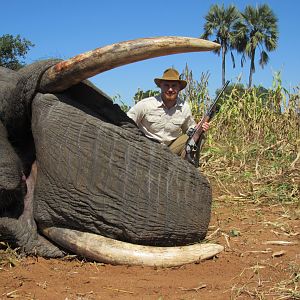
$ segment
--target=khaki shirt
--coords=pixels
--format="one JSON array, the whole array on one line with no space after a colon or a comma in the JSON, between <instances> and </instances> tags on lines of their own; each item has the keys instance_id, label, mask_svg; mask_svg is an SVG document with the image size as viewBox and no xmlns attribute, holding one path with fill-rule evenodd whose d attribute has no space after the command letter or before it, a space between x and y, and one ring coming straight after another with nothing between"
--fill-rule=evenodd
<instances>
[{"instance_id":1,"label":"khaki shirt","mask_svg":"<svg viewBox=\"0 0 300 300\"><path fill-rule=\"evenodd\" d=\"M196 124L193 118L189 105L178 98L176 105L169 109L164 104L160 95L159 96L146 98L140 101L129 110L127 114L138 126L143 133L148 137L156 140L164 144L168 145L182 134L186 132L189 128L194 127Z\"/></svg>"}]
</instances>

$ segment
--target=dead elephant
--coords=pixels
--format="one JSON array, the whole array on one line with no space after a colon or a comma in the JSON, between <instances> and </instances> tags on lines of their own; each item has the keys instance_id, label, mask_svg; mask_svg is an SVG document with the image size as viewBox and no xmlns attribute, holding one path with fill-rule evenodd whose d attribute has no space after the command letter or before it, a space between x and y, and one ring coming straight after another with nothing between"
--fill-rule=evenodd
<instances>
[{"instance_id":1,"label":"dead elephant","mask_svg":"<svg viewBox=\"0 0 300 300\"><path fill-rule=\"evenodd\" d=\"M211 200L211 188L208 181L194 166L172 154L166 147L146 138L120 108L103 92L85 80L91 76L128 63L159 56L183 52L206 51L218 48L218 44L196 38L174 37L160 37L123 42L90 51L66 61L42 61L28 66L16 72L4 68L0 70L0 239L21 248L23 252L48 257L61 257L68 250L95 260L118 264L159 265L166 266L179 265L211 256L222 250L222 246L197 243L205 238L210 218Z\"/></svg>"}]
</instances>

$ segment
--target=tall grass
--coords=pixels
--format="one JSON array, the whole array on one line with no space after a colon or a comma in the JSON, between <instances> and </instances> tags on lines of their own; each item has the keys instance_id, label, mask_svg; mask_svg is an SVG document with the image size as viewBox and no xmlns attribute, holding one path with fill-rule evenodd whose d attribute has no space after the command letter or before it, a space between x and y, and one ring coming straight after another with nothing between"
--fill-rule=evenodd
<instances>
[{"instance_id":1,"label":"tall grass","mask_svg":"<svg viewBox=\"0 0 300 300\"><path fill-rule=\"evenodd\" d=\"M209 73L201 73L200 80L196 80L193 78L193 74L191 70L190 71L187 65L186 66L183 75L184 79L187 81L187 85L185 89L181 92L180 96L184 101L188 101L191 108L192 113L196 121L199 122L204 113L206 108L211 104L208 91L208 87Z\"/></svg>"},{"instance_id":2,"label":"tall grass","mask_svg":"<svg viewBox=\"0 0 300 300\"><path fill-rule=\"evenodd\" d=\"M299 202L300 194L299 190L300 184L300 99L299 86L291 92L287 91L281 84L280 76L275 74L273 86L264 93L260 93L258 88L246 89L242 91L234 85L230 88L230 93L225 94L223 102L219 112L213 121L212 126L207 135L206 143L202 151L201 170L217 182L220 193L259 201L269 200L282 202L287 201ZM206 95L208 77L201 77L200 82L193 80L191 72L186 71L189 76L186 77L189 82L186 97L190 96L191 106L196 119L199 119L199 113L205 109L209 103L198 100ZM200 111L193 109L196 104L200 106Z\"/></svg>"}]
</instances>

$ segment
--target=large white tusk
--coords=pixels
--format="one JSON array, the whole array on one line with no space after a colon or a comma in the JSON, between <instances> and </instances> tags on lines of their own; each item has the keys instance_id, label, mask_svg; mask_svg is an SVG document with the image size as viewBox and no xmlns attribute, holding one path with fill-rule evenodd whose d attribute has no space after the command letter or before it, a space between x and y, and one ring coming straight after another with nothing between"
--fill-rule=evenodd
<instances>
[{"instance_id":1,"label":"large white tusk","mask_svg":"<svg viewBox=\"0 0 300 300\"><path fill-rule=\"evenodd\" d=\"M41 231L54 242L63 247L79 255L100 262L118 265L135 265L146 266L169 267L179 266L190 263L198 262L202 260L210 258L223 251L224 247L217 244L198 244L174 247L158 247L137 245L119 241L94 234L63 228L52 227L45 228Z\"/></svg>"},{"instance_id":2,"label":"large white tusk","mask_svg":"<svg viewBox=\"0 0 300 300\"><path fill-rule=\"evenodd\" d=\"M40 84L39 90L43 92L60 92L84 80L102 72L127 64L155 57L173 54L189 52L209 51L219 49L220 45L216 43L202 39L186 37L177 37L167 36L165 37L146 38L127 41L110 45L81 54L57 64L49 69L43 75Z\"/></svg>"}]
</instances>

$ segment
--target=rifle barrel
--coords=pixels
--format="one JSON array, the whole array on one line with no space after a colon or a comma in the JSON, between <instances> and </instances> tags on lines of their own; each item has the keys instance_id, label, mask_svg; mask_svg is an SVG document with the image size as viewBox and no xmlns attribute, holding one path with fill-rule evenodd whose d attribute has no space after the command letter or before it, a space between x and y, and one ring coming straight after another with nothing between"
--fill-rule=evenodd
<instances>
[{"instance_id":1,"label":"rifle barrel","mask_svg":"<svg viewBox=\"0 0 300 300\"><path fill-rule=\"evenodd\" d=\"M216 109L216 105L220 97L221 96L228 85L230 81L228 79L224 85L221 90L216 97L207 114L207 117L208 115L209 119L211 119Z\"/></svg>"}]
</instances>

